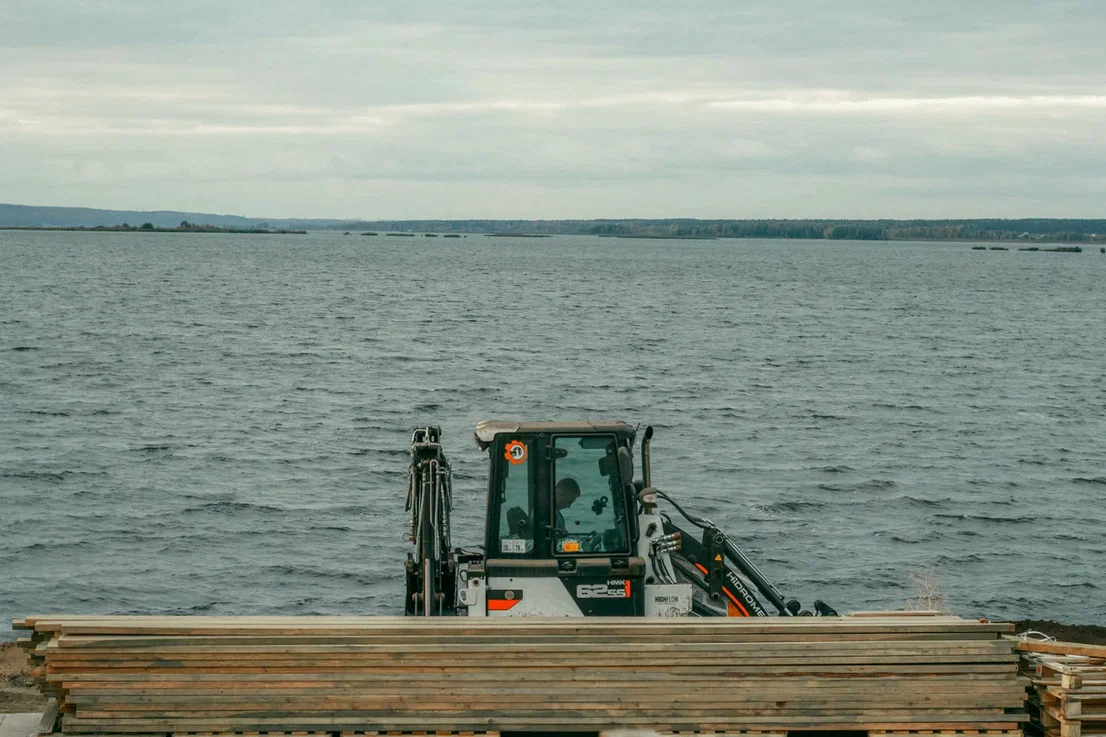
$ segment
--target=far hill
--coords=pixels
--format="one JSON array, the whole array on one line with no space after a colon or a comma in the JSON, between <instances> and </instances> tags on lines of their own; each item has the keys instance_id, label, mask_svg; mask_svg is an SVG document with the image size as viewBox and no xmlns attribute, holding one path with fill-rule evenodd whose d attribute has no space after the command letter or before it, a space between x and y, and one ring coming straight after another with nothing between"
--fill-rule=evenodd
<instances>
[{"instance_id":1,"label":"far hill","mask_svg":"<svg viewBox=\"0 0 1106 737\"><path fill-rule=\"evenodd\" d=\"M328 219L255 218L233 215L172 211L135 211L0 204L0 227L103 227L118 226L123 224L138 225L149 223L158 228L177 228L184 221L198 226L237 229L320 229L343 221Z\"/></svg>"}]
</instances>

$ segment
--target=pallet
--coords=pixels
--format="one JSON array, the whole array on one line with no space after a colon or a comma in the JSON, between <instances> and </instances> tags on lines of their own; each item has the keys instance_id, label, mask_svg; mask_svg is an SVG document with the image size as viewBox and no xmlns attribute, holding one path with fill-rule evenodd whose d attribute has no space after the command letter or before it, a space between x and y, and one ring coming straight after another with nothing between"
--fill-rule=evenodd
<instances>
[{"instance_id":1,"label":"pallet","mask_svg":"<svg viewBox=\"0 0 1106 737\"><path fill-rule=\"evenodd\" d=\"M1017 645L1023 661L1022 671L1034 670L1035 674L1029 700L1032 727L1044 737L1106 737L1106 648L1073 643L1043 642L1026 642Z\"/></svg>"}]
</instances>

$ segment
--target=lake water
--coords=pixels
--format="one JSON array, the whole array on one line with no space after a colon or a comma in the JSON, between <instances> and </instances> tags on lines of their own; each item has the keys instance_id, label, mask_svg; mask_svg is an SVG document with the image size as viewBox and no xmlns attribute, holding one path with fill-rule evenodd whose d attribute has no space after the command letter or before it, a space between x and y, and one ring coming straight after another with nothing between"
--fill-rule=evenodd
<instances>
[{"instance_id":1,"label":"lake water","mask_svg":"<svg viewBox=\"0 0 1106 737\"><path fill-rule=\"evenodd\" d=\"M655 424L654 481L688 506L724 527L788 596L823 599L841 611L900 606L913 593L912 572L932 570L956 613L994 617L1035 616L1106 625L1106 257L1095 250L1078 254L972 251L969 244L469 238L0 232L0 618L45 611L155 613L394 613L401 610L406 454L410 430L419 423L440 423L456 472L455 544L478 544L482 537L486 459L472 443L473 425L484 418L568 419L610 417Z\"/></svg>"}]
</instances>

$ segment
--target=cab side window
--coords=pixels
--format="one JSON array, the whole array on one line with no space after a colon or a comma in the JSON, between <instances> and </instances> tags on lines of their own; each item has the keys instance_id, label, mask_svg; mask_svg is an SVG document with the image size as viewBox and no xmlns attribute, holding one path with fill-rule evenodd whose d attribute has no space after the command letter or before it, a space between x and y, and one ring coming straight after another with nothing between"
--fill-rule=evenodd
<instances>
[{"instance_id":1,"label":"cab side window","mask_svg":"<svg viewBox=\"0 0 1106 737\"><path fill-rule=\"evenodd\" d=\"M614 436L556 436L553 443L553 541L555 554L627 553L629 549L628 522L624 508L619 476L616 442Z\"/></svg>"},{"instance_id":2,"label":"cab side window","mask_svg":"<svg viewBox=\"0 0 1106 737\"><path fill-rule=\"evenodd\" d=\"M498 539L492 542L492 548L487 552L493 557L529 556L533 552L535 543L534 504L532 464L527 443L520 439L512 439L504 442L497 461L500 465L499 484L495 497L498 507Z\"/></svg>"}]
</instances>

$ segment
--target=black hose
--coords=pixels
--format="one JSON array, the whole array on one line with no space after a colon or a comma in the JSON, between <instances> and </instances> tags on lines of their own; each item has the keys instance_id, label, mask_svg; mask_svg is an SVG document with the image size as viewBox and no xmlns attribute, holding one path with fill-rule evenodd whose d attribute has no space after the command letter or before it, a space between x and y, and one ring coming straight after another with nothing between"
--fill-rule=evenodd
<instances>
[{"instance_id":1,"label":"black hose","mask_svg":"<svg viewBox=\"0 0 1106 737\"><path fill-rule=\"evenodd\" d=\"M709 529L712 527L703 520L690 515L676 502L668 495L664 492L660 490L655 490L657 495L669 502L681 515L691 523L701 529Z\"/></svg>"},{"instance_id":2,"label":"black hose","mask_svg":"<svg viewBox=\"0 0 1106 737\"><path fill-rule=\"evenodd\" d=\"M753 583L756 587L777 609L783 617L791 615L780 591L767 579L744 553L720 530L700 518L693 517L669 496L662 491L656 490L657 495L669 502L678 512L692 524L704 530L710 530L721 536L726 557L734 564L741 573Z\"/></svg>"}]
</instances>

